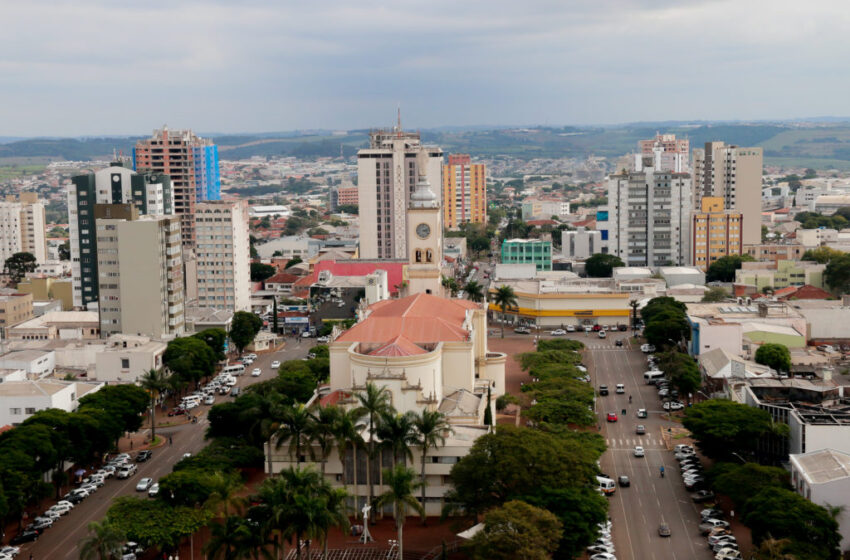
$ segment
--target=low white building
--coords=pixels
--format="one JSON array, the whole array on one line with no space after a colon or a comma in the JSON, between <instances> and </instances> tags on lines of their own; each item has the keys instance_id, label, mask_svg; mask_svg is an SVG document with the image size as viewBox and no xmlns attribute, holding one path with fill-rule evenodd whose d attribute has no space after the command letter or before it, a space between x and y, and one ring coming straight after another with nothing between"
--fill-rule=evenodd
<instances>
[{"instance_id":1,"label":"low white building","mask_svg":"<svg viewBox=\"0 0 850 560\"><path fill-rule=\"evenodd\" d=\"M257 252L262 259L268 259L273 257L277 252L280 258L291 259L295 257L299 257L304 261L317 255L322 245L320 240L302 236L286 236L261 244L255 245Z\"/></svg>"},{"instance_id":2,"label":"low white building","mask_svg":"<svg viewBox=\"0 0 850 560\"><path fill-rule=\"evenodd\" d=\"M603 245L602 234L600 231L588 230L585 227L581 226L574 231L565 230L561 232L561 244L563 257L569 259L588 259L592 254L604 253L603 248L607 249L607 245Z\"/></svg>"},{"instance_id":3,"label":"low white building","mask_svg":"<svg viewBox=\"0 0 850 560\"><path fill-rule=\"evenodd\" d=\"M0 356L0 368L9 369L21 369L31 376L39 378L52 374L56 366L56 353L50 350L46 351L34 350L23 350L19 351L13 351Z\"/></svg>"},{"instance_id":4,"label":"low white building","mask_svg":"<svg viewBox=\"0 0 850 560\"><path fill-rule=\"evenodd\" d=\"M12 340L51 340L55 339L74 340L97 339L100 335L100 323L98 311L60 311L58 312L48 312L43 315L18 324L8 329L8 338Z\"/></svg>"},{"instance_id":5,"label":"low white building","mask_svg":"<svg viewBox=\"0 0 850 560\"><path fill-rule=\"evenodd\" d=\"M845 509L837 518L842 539L840 547L842 551L850 550L850 516L846 513L850 503L850 454L832 449L824 449L802 454L790 455L791 483L795 491L813 503L827 508L837 506Z\"/></svg>"},{"instance_id":6,"label":"low white building","mask_svg":"<svg viewBox=\"0 0 850 560\"><path fill-rule=\"evenodd\" d=\"M117 334L110 337L104 350L96 355L95 376L98 381L125 383L137 382L146 373L152 369L159 369L163 366L162 357L167 347L166 343L143 336L138 336Z\"/></svg>"},{"instance_id":7,"label":"low white building","mask_svg":"<svg viewBox=\"0 0 850 560\"><path fill-rule=\"evenodd\" d=\"M674 287L682 284L705 285L705 273L699 269L694 267L670 266L672 267L660 267L659 273L666 283L667 287Z\"/></svg>"},{"instance_id":8,"label":"low white building","mask_svg":"<svg viewBox=\"0 0 850 560\"><path fill-rule=\"evenodd\" d=\"M0 426L20 424L38 411L54 408L70 412L76 410L80 398L86 394L100 389L104 385L97 383L87 383L52 380L41 380L35 381L28 380L24 381L7 381L0 384Z\"/></svg>"}]
</instances>

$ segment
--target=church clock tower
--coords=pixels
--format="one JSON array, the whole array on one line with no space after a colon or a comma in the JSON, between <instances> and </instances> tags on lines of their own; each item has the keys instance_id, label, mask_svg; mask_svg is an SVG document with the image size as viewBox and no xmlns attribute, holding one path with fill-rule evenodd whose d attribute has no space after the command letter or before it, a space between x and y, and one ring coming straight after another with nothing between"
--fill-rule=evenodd
<instances>
[{"instance_id":1,"label":"church clock tower","mask_svg":"<svg viewBox=\"0 0 850 560\"><path fill-rule=\"evenodd\" d=\"M443 296L441 273L443 239L442 216L439 200L431 189L427 176L428 154L423 147L417 155L418 179L415 190L410 196L410 203L407 212L408 284L407 295L426 293Z\"/></svg>"}]
</instances>

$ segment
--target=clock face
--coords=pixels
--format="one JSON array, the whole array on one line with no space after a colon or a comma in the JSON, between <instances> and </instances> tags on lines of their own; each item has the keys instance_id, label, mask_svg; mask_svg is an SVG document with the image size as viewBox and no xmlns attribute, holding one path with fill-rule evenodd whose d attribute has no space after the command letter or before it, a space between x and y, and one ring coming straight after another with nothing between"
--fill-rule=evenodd
<instances>
[{"instance_id":1,"label":"clock face","mask_svg":"<svg viewBox=\"0 0 850 560\"><path fill-rule=\"evenodd\" d=\"M430 234L430 226L425 223L420 223L416 228L416 234L422 239L426 239Z\"/></svg>"}]
</instances>

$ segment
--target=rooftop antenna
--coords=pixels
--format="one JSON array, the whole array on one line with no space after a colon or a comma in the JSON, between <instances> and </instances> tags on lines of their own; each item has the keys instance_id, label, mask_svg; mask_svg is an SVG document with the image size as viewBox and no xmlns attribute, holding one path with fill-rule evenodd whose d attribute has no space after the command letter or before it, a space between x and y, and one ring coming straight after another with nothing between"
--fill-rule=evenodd
<instances>
[{"instance_id":1,"label":"rooftop antenna","mask_svg":"<svg viewBox=\"0 0 850 560\"><path fill-rule=\"evenodd\" d=\"M396 129L397 129L398 138L402 137L401 113L400 107L400 103L398 103L397 110L397 125Z\"/></svg>"}]
</instances>

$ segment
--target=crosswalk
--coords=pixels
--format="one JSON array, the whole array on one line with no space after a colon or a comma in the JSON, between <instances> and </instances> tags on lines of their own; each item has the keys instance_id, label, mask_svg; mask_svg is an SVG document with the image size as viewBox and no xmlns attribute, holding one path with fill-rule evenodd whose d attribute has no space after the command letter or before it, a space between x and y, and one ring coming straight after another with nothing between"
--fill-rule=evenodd
<instances>
[{"instance_id":1,"label":"crosswalk","mask_svg":"<svg viewBox=\"0 0 850 560\"><path fill-rule=\"evenodd\" d=\"M624 347L618 347L611 344L589 344L585 343L585 348L592 350L607 350L614 351L612 350L622 351Z\"/></svg>"},{"instance_id":2,"label":"crosswalk","mask_svg":"<svg viewBox=\"0 0 850 560\"><path fill-rule=\"evenodd\" d=\"M632 449L636 446L640 445L646 449L667 448L662 438L647 437L642 438L606 438L606 444L609 449Z\"/></svg>"}]
</instances>

